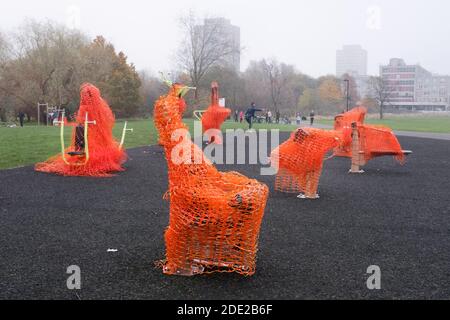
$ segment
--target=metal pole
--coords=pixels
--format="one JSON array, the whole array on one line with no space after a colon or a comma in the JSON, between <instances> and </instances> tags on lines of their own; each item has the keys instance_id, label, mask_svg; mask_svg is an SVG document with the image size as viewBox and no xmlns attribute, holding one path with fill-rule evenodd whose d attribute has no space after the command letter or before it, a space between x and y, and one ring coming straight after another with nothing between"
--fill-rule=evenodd
<instances>
[{"instance_id":1,"label":"metal pole","mask_svg":"<svg viewBox=\"0 0 450 320\"><path fill-rule=\"evenodd\" d=\"M347 105L347 113L349 110L349 80L347 79L343 81L345 81L347 85L346 95Z\"/></svg>"}]
</instances>

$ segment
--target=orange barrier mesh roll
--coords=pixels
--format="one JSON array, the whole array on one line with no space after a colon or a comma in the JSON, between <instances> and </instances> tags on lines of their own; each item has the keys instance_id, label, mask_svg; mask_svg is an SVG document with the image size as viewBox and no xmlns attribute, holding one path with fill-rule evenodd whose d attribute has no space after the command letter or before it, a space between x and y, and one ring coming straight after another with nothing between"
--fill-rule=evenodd
<instances>
[{"instance_id":1,"label":"orange barrier mesh roll","mask_svg":"<svg viewBox=\"0 0 450 320\"><path fill-rule=\"evenodd\" d=\"M221 173L206 159L201 149L190 140L187 126L183 124L179 106L184 103L180 93L183 89L182 85L174 84L167 96L161 98L155 103L154 116L155 124L160 134L160 141L163 145L168 166L169 190L166 195L170 202L170 217L169 226L165 232L166 252L166 260L162 262L164 274L190 276L203 273L220 272L235 272L245 275L251 275L255 273L256 257L260 228L268 195L268 186L235 172Z\"/></svg>"},{"instance_id":2,"label":"orange barrier mesh roll","mask_svg":"<svg viewBox=\"0 0 450 320\"><path fill-rule=\"evenodd\" d=\"M356 123L359 125L364 123L365 117L367 113L367 109L364 107L357 107L347 112L342 114L335 117L334 129L343 133L343 139L342 143L339 147L335 149L335 155L341 157L352 157L352 123Z\"/></svg>"},{"instance_id":3,"label":"orange barrier mesh roll","mask_svg":"<svg viewBox=\"0 0 450 320\"><path fill-rule=\"evenodd\" d=\"M300 128L293 132L289 140L285 142L272 152L271 157L271 163L273 167L278 168L278 173L276 177L275 190L288 193L304 193L305 197L310 198L317 198L317 191L323 165L324 158L327 152L338 146L342 135L337 131L330 131L312 128Z\"/></svg>"},{"instance_id":4,"label":"orange barrier mesh roll","mask_svg":"<svg viewBox=\"0 0 450 320\"><path fill-rule=\"evenodd\" d=\"M362 152L366 163L375 157L391 155L402 165L405 161L405 156L400 144L392 129L383 126L367 125L359 125L358 127L360 150Z\"/></svg>"},{"instance_id":5,"label":"orange barrier mesh roll","mask_svg":"<svg viewBox=\"0 0 450 320\"><path fill-rule=\"evenodd\" d=\"M75 128L73 133L71 146L65 150L66 161L65 162L61 154L54 156L45 162L36 164L35 169L42 172L53 173L66 176L86 176L101 177L108 176L113 172L123 171L122 164L126 159L126 153L119 147L119 143L114 138L112 132L115 121L114 115L105 100L101 97L99 89L91 84L82 84L80 92L80 106L77 115L75 127L85 125L86 112L88 115L88 120L97 122L88 127L88 149L89 158L82 154L74 156L69 155L69 153L76 152L80 152L80 140L83 141L84 135L80 138L80 131Z\"/></svg>"},{"instance_id":6,"label":"orange barrier mesh roll","mask_svg":"<svg viewBox=\"0 0 450 320\"><path fill-rule=\"evenodd\" d=\"M222 144L222 140L220 136L213 132L207 132L212 129L216 130L220 130L223 123L230 116L231 110L227 108L219 106L219 95L218 86L217 82L213 82L211 86L212 88L211 100L211 104L203 115L202 120L203 132L209 134L209 142L218 144Z\"/></svg>"}]
</instances>

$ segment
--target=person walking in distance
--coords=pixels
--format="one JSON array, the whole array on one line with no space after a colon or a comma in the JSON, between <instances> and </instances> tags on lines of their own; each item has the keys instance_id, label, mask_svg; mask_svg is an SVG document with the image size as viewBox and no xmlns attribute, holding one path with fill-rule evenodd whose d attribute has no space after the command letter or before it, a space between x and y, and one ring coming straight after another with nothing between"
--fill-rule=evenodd
<instances>
[{"instance_id":1,"label":"person walking in distance","mask_svg":"<svg viewBox=\"0 0 450 320\"><path fill-rule=\"evenodd\" d=\"M253 122L253 118L255 117L255 113L259 111L263 111L260 109L256 108L256 104L253 102L252 101L251 106L249 109L248 108L245 114L245 119L246 121L249 125L249 130L253 129L252 128Z\"/></svg>"},{"instance_id":2,"label":"person walking in distance","mask_svg":"<svg viewBox=\"0 0 450 320\"><path fill-rule=\"evenodd\" d=\"M21 128L22 127L24 126L24 122L25 114L23 111L20 111L18 115L19 120Z\"/></svg>"},{"instance_id":3,"label":"person walking in distance","mask_svg":"<svg viewBox=\"0 0 450 320\"><path fill-rule=\"evenodd\" d=\"M314 125L315 113L313 109L310 114L310 125L312 126Z\"/></svg>"}]
</instances>

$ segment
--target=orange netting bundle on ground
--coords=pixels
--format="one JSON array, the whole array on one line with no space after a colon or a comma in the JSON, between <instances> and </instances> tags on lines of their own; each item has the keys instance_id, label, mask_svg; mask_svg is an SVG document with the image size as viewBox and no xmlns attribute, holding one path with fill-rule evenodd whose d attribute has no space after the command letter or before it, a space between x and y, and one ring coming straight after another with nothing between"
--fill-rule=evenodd
<instances>
[{"instance_id":1,"label":"orange netting bundle on ground","mask_svg":"<svg viewBox=\"0 0 450 320\"><path fill-rule=\"evenodd\" d=\"M367 162L376 157L392 155L399 163L403 164L405 161L405 155L397 138L392 130L388 127L371 125L358 125L359 143L359 150L364 153L362 154L366 163Z\"/></svg>"},{"instance_id":2,"label":"orange netting bundle on ground","mask_svg":"<svg viewBox=\"0 0 450 320\"><path fill-rule=\"evenodd\" d=\"M120 148L119 144L114 138L112 132L115 121L114 115L105 100L101 97L99 89L90 84L82 84L80 96L81 96L80 107L77 114L75 128L73 133L71 146L64 151L64 154L60 154L51 158L45 162L36 164L35 169L42 172L54 173L66 176L90 176L101 177L108 176L113 172L123 171L122 165L126 158L125 152ZM88 135L85 140L86 113L89 122L87 131Z\"/></svg>"},{"instance_id":3,"label":"orange netting bundle on ground","mask_svg":"<svg viewBox=\"0 0 450 320\"><path fill-rule=\"evenodd\" d=\"M235 272L245 275L252 275L255 271L256 258L260 228L268 195L268 186L235 172L221 173L206 159L201 149L191 141L187 126L183 124L179 106L184 103L181 92L186 88L175 83L167 96L161 98L155 103L154 116L155 124L160 134L160 141L164 148L168 166L169 188L167 197L170 201L170 222L165 234L166 248L166 260L162 262L164 274L190 276L203 273L220 272Z\"/></svg>"},{"instance_id":4,"label":"orange netting bundle on ground","mask_svg":"<svg viewBox=\"0 0 450 320\"><path fill-rule=\"evenodd\" d=\"M363 124L368 110L364 107L357 107L347 112L342 114L335 117L334 129L343 133L343 140L341 145L335 149L335 155L341 157L352 157L352 123L356 123L359 125Z\"/></svg>"},{"instance_id":5,"label":"orange netting bundle on ground","mask_svg":"<svg viewBox=\"0 0 450 320\"><path fill-rule=\"evenodd\" d=\"M313 199L318 197L317 192L319 181L321 174L325 155L331 150L335 148L339 145L342 134L337 131L330 131L312 128L300 128L293 132L289 140L285 142L272 152L271 157L271 163L274 168L279 169L276 177L275 190L288 193L303 193L299 196Z\"/></svg>"},{"instance_id":6,"label":"orange netting bundle on ground","mask_svg":"<svg viewBox=\"0 0 450 320\"><path fill-rule=\"evenodd\" d=\"M222 144L222 140L220 134L216 133L220 130L222 125L225 120L230 116L231 110L227 108L219 106L219 95L218 86L217 82L213 82L212 85L211 104L203 115L202 122L203 132L209 136L209 142L218 144Z\"/></svg>"}]
</instances>

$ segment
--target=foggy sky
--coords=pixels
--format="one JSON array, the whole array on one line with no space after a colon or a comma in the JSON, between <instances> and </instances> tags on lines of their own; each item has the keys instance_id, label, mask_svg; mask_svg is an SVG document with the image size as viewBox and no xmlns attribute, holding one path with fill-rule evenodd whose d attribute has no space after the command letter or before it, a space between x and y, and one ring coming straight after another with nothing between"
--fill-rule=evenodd
<instances>
[{"instance_id":1,"label":"foggy sky","mask_svg":"<svg viewBox=\"0 0 450 320\"><path fill-rule=\"evenodd\" d=\"M335 53L345 44L360 44L369 52L369 74L378 74L378 65L387 63L391 57L402 57L409 63L418 63L432 72L450 75L450 1L446 0L280 0L273 1L261 0L174 0L166 1L132 0L123 1L107 0L17 0L11 1L1 0L0 11L0 31L12 31L27 18L38 20L50 19L66 24L73 5L80 10L80 29L93 37L103 35L116 46L116 50L123 50L139 70L166 71L176 67L173 57L181 36L177 19L192 9L200 16L223 16L241 28L241 44L244 48L241 69L245 70L250 60L274 57L281 61L295 65L301 71L314 77L335 73ZM378 9L380 13L380 20L375 16Z\"/></svg>"}]
</instances>

